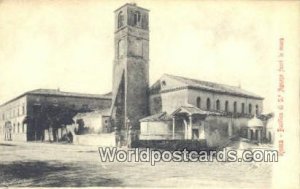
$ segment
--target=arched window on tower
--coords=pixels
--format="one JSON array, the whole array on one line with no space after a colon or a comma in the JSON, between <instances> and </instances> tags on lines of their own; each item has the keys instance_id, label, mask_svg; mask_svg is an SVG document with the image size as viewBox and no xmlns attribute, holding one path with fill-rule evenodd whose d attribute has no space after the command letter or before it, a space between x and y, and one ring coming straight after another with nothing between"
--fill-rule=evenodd
<instances>
[{"instance_id":1,"label":"arched window on tower","mask_svg":"<svg viewBox=\"0 0 300 189\"><path fill-rule=\"evenodd\" d=\"M256 115L260 114L259 113L259 107L260 106L256 105Z\"/></svg>"},{"instance_id":2,"label":"arched window on tower","mask_svg":"<svg viewBox=\"0 0 300 189\"><path fill-rule=\"evenodd\" d=\"M118 15L118 28L122 28L120 27L124 26L124 16L122 10Z\"/></svg>"},{"instance_id":3,"label":"arched window on tower","mask_svg":"<svg viewBox=\"0 0 300 189\"><path fill-rule=\"evenodd\" d=\"M226 101L225 104L225 112L228 112L228 108L229 110L228 105L228 101Z\"/></svg>"},{"instance_id":4,"label":"arched window on tower","mask_svg":"<svg viewBox=\"0 0 300 189\"><path fill-rule=\"evenodd\" d=\"M234 108L234 113L238 112L237 111L237 102L234 102L233 106Z\"/></svg>"},{"instance_id":5,"label":"arched window on tower","mask_svg":"<svg viewBox=\"0 0 300 189\"><path fill-rule=\"evenodd\" d=\"M197 102L197 107L200 108L201 108L201 98L199 97L197 97L196 104Z\"/></svg>"},{"instance_id":6,"label":"arched window on tower","mask_svg":"<svg viewBox=\"0 0 300 189\"><path fill-rule=\"evenodd\" d=\"M248 111L249 114L252 114L252 104L249 104Z\"/></svg>"},{"instance_id":7,"label":"arched window on tower","mask_svg":"<svg viewBox=\"0 0 300 189\"><path fill-rule=\"evenodd\" d=\"M220 102L219 98L216 102L216 108L219 112L220 108Z\"/></svg>"},{"instance_id":8,"label":"arched window on tower","mask_svg":"<svg viewBox=\"0 0 300 189\"><path fill-rule=\"evenodd\" d=\"M141 26L141 13L138 11L137 10L134 14L134 18L133 23L134 26Z\"/></svg>"},{"instance_id":9,"label":"arched window on tower","mask_svg":"<svg viewBox=\"0 0 300 189\"><path fill-rule=\"evenodd\" d=\"M210 100L211 99L207 98L207 105L206 103L207 107L207 110L210 110L211 106Z\"/></svg>"}]
</instances>

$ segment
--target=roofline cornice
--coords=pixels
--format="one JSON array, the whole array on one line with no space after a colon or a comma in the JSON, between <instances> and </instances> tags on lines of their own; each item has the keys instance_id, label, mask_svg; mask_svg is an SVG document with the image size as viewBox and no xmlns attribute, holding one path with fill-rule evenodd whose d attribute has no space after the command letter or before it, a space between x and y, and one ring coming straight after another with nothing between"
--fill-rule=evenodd
<instances>
[{"instance_id":1,"label":"roofline cornice","mask_svg":"<svg viewBox=\"0 0 300 189\"><path fill-rule=\"evenodd\" d=\"M221 94L232 95L232 96L243 97L255 99L260 100L264 100L264 98L262 97L258 97L247 95L239 94L228 92L220 91L216 90L212 90L199 87L189 86L180 86L182 87L178 87L170 89L162 90L157 93L151 93L150 91L150 95L153 94L165 93L181 90L187 89L200 90L204 91L213 92Z\"/></svg>"}]
</instances>

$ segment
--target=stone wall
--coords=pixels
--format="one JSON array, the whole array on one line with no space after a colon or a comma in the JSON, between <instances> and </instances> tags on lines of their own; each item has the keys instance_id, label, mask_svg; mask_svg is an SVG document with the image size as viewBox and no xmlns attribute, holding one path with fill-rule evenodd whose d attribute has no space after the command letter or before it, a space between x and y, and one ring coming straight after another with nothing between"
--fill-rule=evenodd
<instances>
[{"instance_id":1,"label":"stone wall","mask_svg":"<svg viewBox=\"0 0 300 189\"><path fill-rule=\"evenodd\" d=\"M141 122L141 127L139 140L165 140L172 139L172 122L170 121L163 121L159 122Z\"/></svg>"},{"instance_id":2,"label":"stone wall","mask_svg":"<svg viewBox=\"0 0 300 189\"><path fill-rule=\"evenodd\" d=\"M208 146L212 147L217 146L221 146L227 143L231 137L238 136L240 136L241 132L242 129L246 127L248 122L249 118L233 118L221 116L208 116L205 121L205 137L207 141ZM228 130L230 129L231 131Z\"/></svg>"}]
</instances>

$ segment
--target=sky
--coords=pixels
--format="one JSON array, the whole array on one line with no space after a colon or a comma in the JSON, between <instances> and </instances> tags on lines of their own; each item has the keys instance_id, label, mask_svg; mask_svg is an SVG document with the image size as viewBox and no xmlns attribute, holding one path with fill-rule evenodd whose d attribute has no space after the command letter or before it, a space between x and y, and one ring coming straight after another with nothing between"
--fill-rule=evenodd
<instances>
[{"instance_id":1,"label":"sky","mask_svg":"<svg viewBox=\"0 0 300 189\"><path fill-rule=\"evenodd\" d=\"M264 104L264 112L271 112L277 83L276 63L278 50L278 38L283 37L288 41L293 39L297 34L294 23L299 22L297 8L291 5L273 1L262 2L256 1L217 1L134 1L137 5L150 10L150 63L150 85L160 78L163 73L171 74L237 86L239 85L244 89L265 97ZM124 1L68 0L37 1L33 0L23 1L16 1L1 0L0 8L0 104L27 91L42 88L59 89L63 91L101 94L110 92L112 87L112 73L114 46L114 10L128 2ZM295 53L292 49L290 53Z\"/></svg>"}]
</instances>

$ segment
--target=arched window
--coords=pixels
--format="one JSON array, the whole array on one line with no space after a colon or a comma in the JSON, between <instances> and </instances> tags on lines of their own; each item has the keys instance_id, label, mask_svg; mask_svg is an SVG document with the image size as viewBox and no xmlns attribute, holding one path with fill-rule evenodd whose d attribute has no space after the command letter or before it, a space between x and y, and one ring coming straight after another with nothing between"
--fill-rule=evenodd
<instances>
[{"instance_id":1,"label":"arched window","mask_svg":"<svg viewBox=\"0 0 300 189\"><path fill-rule=\"evenodd\" d=\"M220 102L219 98L216 102L216 109L219 110L220 110Z\"/></svg>"},{"instance_id":2,"label":"arched window","mask_svg":"<svg viewBox=\"0 0 300 189\"><path fill-rule=\"evenodd\" d=\"M20 123L17 123L17 133L21 132L20 131Z\"/></svg>"},{"instance_id":3,"label":"arched window","mask_svg":"<svg viewBox=\"0 0 300 189\"><path fill-rule=\"evenodd\" d=\"M234 102L233 106L234 108L234 110L233 110L235 114L237 111L237 102Z\"/></svg>"},{"instance_id":4,"label":"arched window","mask_svg":"<svg viewBox=\"0 0 300 189\"><path fill-rule=\"evenodd\" d=\"M210 110L211 104L210 105L210 100L211 99L207 98L207 110Z\"/></svg>"},{"instance_id":5,"label":"arched window","mask_svg":"<svg viewBox=\"0 0 300 189\"><path fill-rule=\"evenodd\" d=\"M134 26L140 26L141 22L141 13L138 11L137 10L134 14L134 18L133 22Z\"/></svg>"},{"instance_id":6,"label":"arched window","mask_svg":"<svg viewBox=\"0 0 300 189\"><path fill-rule=\"evenodd\" d=\"M200 108L201 108L201 98L199 97L197 97L196 104L197 102L197 107Z\"/></svg>"},{"instance_id":7,"label":"arched window","mask_svg":"<svg viewBox=\"0 0 300 189\"><path fill-rule=\"evenodd\" d=\"M245 112L245 105L246 104L242 103L242 108L241 113L244 114Z\"/></svg>"},{"instance_id":8,"label":"arched window","mask_svg":"<svg viewBox=\"0 0 300 189\"><path fill-rule=\"evenodd\" d=\"M259 107L260 106L256 105L256 108L255 112L256 110L256 115L260 114L259 113Z\"/></svg>"},{"instance_id":9,"label":"arched window","mask_svg":"<svg viewBox=\"0 0 300 189\"><path fill-rule=\"evenodd\" d=\"M122 10L118 15L118 28L122 27L123 25L124 27L124 16Z\"/></svg>"},{"instance_id":10,"label":"arched window","mask_svg":"<svg viewBox=\"0 0 300 189\"><path fill-rule=\"evenodd\" d=\"M249 104L248 111L249 114L252 114L252 104Z\"/></svg>"},{"instance_id":11,"label":"arched window","mask_svg":"<svg viewBox=\"0 0 300 189\"><path fill-rule=\"evenodd\" d=\"M26 132L25 131L25 126L23 122L22 127L22 133Z\"/></svg>"},{"instance_id":12,"label":"arched window","mask_svg":"<svg viewBox=\"0 0 300 189\"><path fill-rule=\"evenodd\" d=\"M225 111L228 112L228 101L226 101L225 104Z\"/></svg>"}]
</instances>

